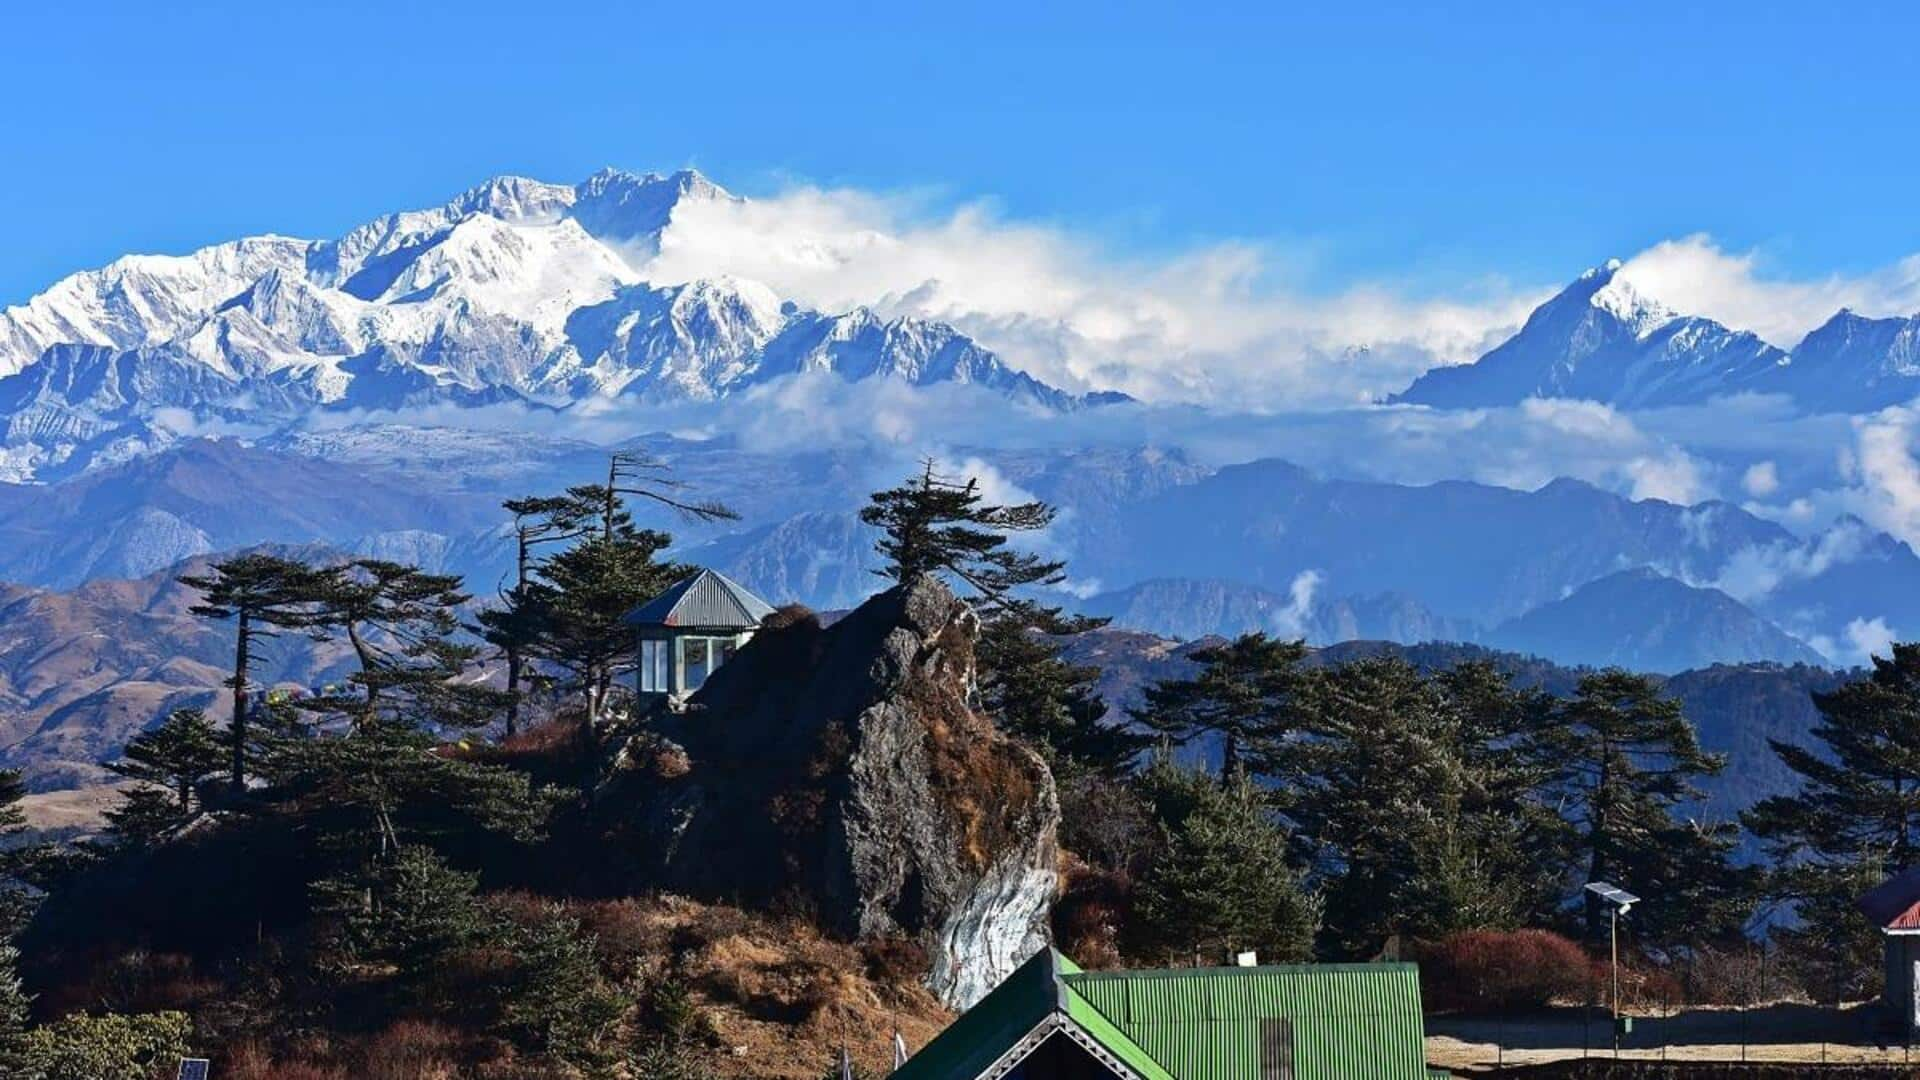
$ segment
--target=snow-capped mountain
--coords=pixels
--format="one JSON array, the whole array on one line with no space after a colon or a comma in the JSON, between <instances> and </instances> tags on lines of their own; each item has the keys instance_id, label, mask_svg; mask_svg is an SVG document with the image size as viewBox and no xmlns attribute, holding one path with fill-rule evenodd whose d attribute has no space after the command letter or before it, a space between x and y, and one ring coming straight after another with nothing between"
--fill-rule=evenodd
<instances>
[{"instance_id":1,"label":"snow-capped mountain","mask_svg":"<svg viewBox=\"0 0 1920 1080\"><path fill-rule=\"evenodd\" d=\"M1020 401L1067 409L1085 401L1019 373L950 326L914 318L883 319L865 308L830 314L802 309L757 282L728 278L671 283L645 281L642 268L679 208L694 202L736 199L695 172L639 175L608 170L570 187L511 177L494 179L437 208L392 214L324 242L265 235L221 244L183 256L133 256L64 279L26 303L0 312L0 476L20 477L69 458L164 440L145 426L162 409L221 419L293 417L316 408L382 409L433 402L470 404L517 400L558 408L585 399L624 395L646 400L715 399L778 376L805 371L983 386Z\"/></svg>"},{"instance_id":2,"label":"snow-capped mountain","mask_svg":"<svg viewBox=\"0 0 1920 1080\"><path fill-rule=\"evenodd\" d=\"M1785 395L1804 413L1866 413L1920 397L1920 316L1871 318L1843 309L1788 351L1704 317L1682 315L1637 289L1617 259L1588 272L1533 312L1516 335L1472 364L1430 370L1392 401L1449 408L1510 405L1530 397L1581 398L1627 408L1699 403L1741 392Z\"/></svg>"},{"instance_id":3,"label":"snow-capped mountain","mask_svg":"<svg viewBox=\"0 0 1920 1080\"><path fill-rule=\"evenodd\" d=\"M1710 319L1679 314L1634 287L1617 260L1591 270L1533 312L1515 336L1472 364L1430 370L1393 400L1442 407L1480 407L1506 405L1531 397L1581 398L1632 408L1688 403L1745 390L1761 390L1778 380L1789 356L1750 332L1732 330Z\"/></svg>"},{"instance_id":4,"label":"snow-capped mountain","mask_svg":"<svg viewBox=\"0 0 1920 1080\"><path fill-rule=\"evenodd\" d=\"M1920 317L1868 318L1844 309L1806 336L1793 350L1791 363L1778 380L1802 407L1819 412L1868 412L1920 397Z\"/></svg>"}]
</instances>

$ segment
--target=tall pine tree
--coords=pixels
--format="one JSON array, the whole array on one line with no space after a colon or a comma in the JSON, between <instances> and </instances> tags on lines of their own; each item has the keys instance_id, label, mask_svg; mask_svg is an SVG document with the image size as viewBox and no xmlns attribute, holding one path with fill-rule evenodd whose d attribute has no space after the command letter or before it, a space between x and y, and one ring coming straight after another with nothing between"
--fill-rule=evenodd
<instances>
[{"instance_id":1,"label":"tall pine tree","mask_svg":"<svg viewBox=\"0 0 1920 1080\"><path fill-rule=\"evenodd\" d=\"M542 622L547 617L546 592L536 579L538 548L579 538L591 531L596 504L575 494L507 500L502 506L512 514L516 551L514 584L502 593L502 604L479 613L476 628L484 640L499 649L506 666L507 708L505 730L509 737L518 731L522 700L522 687L526 661L538 639Z\"/></svg>"},{"instance_id":2,"label":"tall pine tree","mask_svg":"<svg viewBox=\"0 0 1920 1080\"><path fill-rule=\"evenodd\" d=\"M245 786L248 710L252 668L260 641L274 637L280 629L302 627L309 613L308 604L320 582L313 570L301 562L255 552L214 563L209 574L180 576L179 582L203 592L203 601L190 609L195 615L218 620L233 620L236 626L234 668L226 684L232 692L232 720L230 726L230 786L237 792Z\"/></svg>"},{"instance_id":3,"label":"tall pine tree","mask_svg":"<svg viewBox=\"0 0 1920 1080\"><path fill-rule=\"evenodd\" d=\"M191 818L201 798L202 785L221 772L223 752L217 732L200 709L174 710L163 723L131 739L118 760L107 763L107 769L138 784L122 793L122 804L106 813L113 832L123 843L144 844Z\"/></svg>"},{"instance_id":4,"label":"tall pine tree","mask_svg":"<svg viewBox=\"0 0 1920 1080\"><path fill-rule=\"evenodd\" d=\"M1316 899L1307 894L1288 856L1288 837L1274 817L1259 788L1242 772L1222 779L1176 764L1162 755L1137 780L1161 832L1161 844L1138 881L1132 925L1135 946L1173 960L1223 963L1239 951L1256 950L1270 963L1309 959L1320 909Z\"/></svg>"},{"instance_id":5,"label":"tall pine tree","mask_svg":"<svg viewBox=\"0 0 1920 1080\"><path fill-rule=\"evenodd\" d=\"M302 700L303 709L348 717L358 727L386 717L408 725L477 726L488 722L504 704L500 694L462 676L478 654L478 648L456 641L459 608L469 600L457 576L428 573L416 567L383 560L362 559L313 575L303 598L311 605L305 624L324 632L344 635L358 663L346 689Z\"/></svg>"},{"instance_id":6,"label":"tall pine tree","mask_svg":"<svg viewBox=\"0 0 1920 1080\"><path fill-rule=\"evenodd\" d=\"M1262 772L1267 751L1299 722L1296 697L1304 681L1299 665L1307 653L1303 642L1275 640L1262 633L1250 633L1227 643L1195 649L1190 658L1202 667L1192 678L1163 681L1146 689L1144 704L1132 713L1136 722L1177 746L1217 736L1222 749L1221 775L1229 777L1246 766Z\"/></svg>"},{"instance_id":7,"label":"tall pine tree","mask_svg":"<svg viewBox=\"0 0 1920 1080\"><path fill-rule=\"evenodd\" d=\"M1745 825L1764 844L1774 868L1768 878L1771 892L1799 907L1799 925L1782 929L1781 939L1809 965L1821 969L1822 983L1839 993L1861 990L1870 979L1880 936L1852 906L1859 893L1920 864L1920 643L1895 643L1888 657L1874 657L1870 677L1812 697L1821 718L1810 733L1817 746L1771 741L1776 756L1801 779L1798 792L1763 799L1745 814Z\"/></svg>"},{"instance_id":8,"label":"tall pine tree","mask_svg":"<svg viewBox=\"0 0 1920 1080\"><path fill-rule=\"evenodd\" d=\"M1635 908L1635 925L1652 940L1697 941L1737 934L1747 912L1739 877L1727 863L1733 840L1727 830L1687 820L1681 810L1702 797L1695 781L1719 772L1725 759L1703 751L1678 702L1663 695L1654 680L1615 668L1582 677L1574 694L1558 703L1553 723L1538 734L1540 752L1558 765L1557 787L1564 811L1578 832L1575 870L1587 881L1608 881L1640 895L1661 899ZM1607 914L1602 903L1584 896L1586 932L1596 940L1606 932Z\"/></svg>"},{"instance_id":9,"label":"tall pine tree","mask_svg":"<svg viewBox=\"0 0 1920 1080\"><path fill-rule=\"evenodd\" d=\"M942 575L989 614L1010 601L1019 588L1055 586L1065 581L1064 562L1009 548L1010 534L1042 531L1056 519L1056 509L1040 501L1002 506L987 503L976 478L962 482L936 474L929 460L919 476L897 487L874 493L860 515L863 522L883 531L875 548L887 562L877 573L902 584L920 575Z\"/></svg>"}]
</instances>

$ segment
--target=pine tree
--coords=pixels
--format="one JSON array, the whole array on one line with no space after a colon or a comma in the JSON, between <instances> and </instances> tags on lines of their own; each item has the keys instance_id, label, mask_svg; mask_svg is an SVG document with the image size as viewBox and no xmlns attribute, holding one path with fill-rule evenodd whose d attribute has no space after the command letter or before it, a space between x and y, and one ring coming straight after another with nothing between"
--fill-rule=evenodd
<instances>
[{"instance_id":1,"label":"pine tree","mask_svg":"<svg viewBox=\"0 0 1920 1080\"><path fill-rule=\"evenodd\" d=\"M58 872L59 854L55 845L44 843L21 843L16 839L28 829L28 820L21 803L28 793L22 772L14 769L0 769L0 842L0 904L0 940L11 939L31 918L38 905L37 894L30 886L41 887L48 883L49 874Z\"/></svg>"},{"instance_id":2,"label":"pine tree","mask_svg":"<svg viewBox=\"0 0 1920 1080\"><path fill-rule=\"evenodd\" d=\"M594 937L578 921L555 907L538 918L508 927L503 939L514 960L513 970L505 982L503 1020L507 1032L523 1044L595 1075L629 1054L620 1035L620 1021L634 1006L633 996L609 982L598 965ZM680 1063L685 1057L677 1044L658 1064Z\"/></svg>"},{"instance_id":3,"label":"pine tree","mask_svg":"<svg viewBox=\"0 0 1920 1080\"><path fill-rule=\"evenodd\" d=\"M575 486L557 500L530 500L518 505L543 517L546 537L577 538L575 545L531 566L523 557L519 586L503 613L481 618L496 645L511 640L518 654L537 658L562 669L585 698L587 723L596 727L603 721L621 674L634 662L633 637L624 617L690 572L691 568L658 560L672 540L667 533L638 527L626 505L629 497L639 497L695 523L737 519L738 515L722 503L685 497L685 484L674 478L667 463L641 453L623 451L610 455L606 484Z\"/></svg>"},{"instance_id":4,"label":"pine tree","mask_svg":"<svg viewBox=\"0 0 1920 1080\"><path fill-rule=\"evenodd\" d=\"M1307 653L1303 642L1276 640L1255 632L1225 644L1197 649L1190 655L1203 669L1193 678L1164 681L1146 689L1144 705L1133 712L1135 721L1175 745L1185 745L1205 736L1218 736L1222 743L1221 776L1229 776L1246 764L1261 772L1266 751L1298 722L1295 699L1303 681L1299 665Z\"/></svg>"},{"instance_id":5,"label":"pine tree","mask_svg":"<svg viewBox=\"0 0 1920 1080\"><path fill-rule=\"evenodd\" d=\"M238 792L245 784L248 708L251 674L258 642L277 636L277 630L305 626L307 602L315 590L314 570L299 562L259 553L245 555L215 563L210 574L181 576L178 581L203 593L203 602L190 608L192 613L206 618L236 621L234 672L224 684L231 688L233 713L230 728L231 760L230 785Z\"/></svg>"},{"instance_id":6,"label":"pine tree","mask_svg":"<svg viewBox=\"0 0 1920 1080\"><path fill-rule=\"evenodd\" d=\"M1308 959L1318 919L1318 903L1304 892L1298 875L1288 861L1288 837L1274 819L1257 786L1242 772L1221 779L1179 766L1162 756L1143 773L1139 781L1162 831L1163 844L1136 887L1132 933L1141 946L1171 958L1223 962L1237 951L1256 950L1270 963Z\"/></svg>"},{"instance_id":7,"label":"pine tree","mask_svg":"<svg viewBox=\"0 0 1920 1080\"><path fill-rule=\"evenodd\" d=\"M19 951L11 944L0 944L0 1075L16 1080L39 1080L44 1074L40 1058L28 1036L32 997L26 993L18 973Z\"/></svg>"},{"instance_id":8,"label":"pine tree","mask_svg":"<svg viewBox=\"0 0 1920 1080\"><path fill-rule=\"evenodd\" d=\"M177 709L159 725L136 736L125 747L120 760L107 763L106 767L119 776L164 790L171 797L171 810L177 819L184 820L193 811L201 784L220 772L223 754L218 733L200 709Z\"/></svg>"},{"instance_id":9,"label":"pine tree","mask_svg":"<svg viewBox=\"0 0 1920 1080\"><path fill-rule=\"evenodd\" d=\"M478 940L486 928L476 899L477 877L452 868L429 847L407 844L344 875L318 881L313 888L321 911L339 920L340 928L334 944L341 956L359 962L391 964L403 981L414 984L425 982L455 953Z\"/></svg>"},{"instance_id":10,"label":"pine tree","mask_svg":"<svg viewBox=\"0 0 1920 1080\"><path fill-rule=\"evenodd\" d=\"M356 726L367 726L384 717L415 725L475 727L488 722L505 704L500 694L462 676L478 654L477 648L456 641L459 608L469 600L457 576L432 574L410 565L364 558L311 576L302 599L310 606L304 622L319 631L344 634L359 664L346 690L302 700L302 708L349 717Z\"/></svg>"},{"instance_id":11,"label":"pine tree","mask_svg":"<svg viewBox=\"0 0 1920 1080\"><path fill-rule=\"evenodd\" d=\"M1662 897L1661 902L1635 908L1635 926L1655 939L1706 938L1737 932L1742 916L1737 877L1726 863L1732 840L1723 829L1701 827L1677 817L1681 805L1701 798L1694 781L1719 772L1725 759L1703 752L1677 701L1664 696L1650 678L1612 669L1582 677L1573 696L1558 703L1552 724L1537 737L1541 753L1558 764L1557 786L1564 812L1578 831L1577 851L1585 881L1608 881L1637 894ZM1598 940L1607 928L1607 912L1596 898L1586 897L1587 934Z\"/></svg>"},{"instance_id":12,"label":"pine tree","mask_svg":"<svg viewBox=\"0 0 1920 1080\"><path fill-rule=\"evenodd\" d=\"M503 594L501 606L479 613L476 629L487 642L499 649L506 664L506 734L512 736L518 728L524 667L546 617L545 592L536 579L538 547L577 539L589 533L596 507L592 501L575 494L507 500L502 506L513 515L516 555L514 585Z\"/></svg>"},{"instance_id":13,"label":"pine tree","mask_svg":"<svg viewBox=\"0 0 1920 1080\"><path fill-rule=\"evenodd\" d=\"M1125 774L1150 741L1122 726L1105 722L1106 705L1092 690L1100 669L1066 662L1059 640L1033 626L1014 609L986 621L976 647L981 705L1000 729L1036 748L1056 771L1086 770L1112 777Z\"/></svg>"},{"instance_id":14,"label":"pine tree","mask_svg":"<svg viewBox=\"0 0 1920 1080\"><path fill-rule=\"evenodd\" d=\"M1056 519L1056 509L1040 501L1005 506L988 504L975 478L962 483L936 474L931 461L926 462L921 475L895 488L875 492L860 515L862 521L883 531L875 548L887 562L877 573L902 584L922 575L945 575L989 614L1008 603L1017 588L1056 586L1065 580L1063 562L1008 549L1010 534L1044 530Z\"/></svg>"},{"instance_id":15,"label":"pine tree","mask_svg":"<svg viewBox=\"0 0 1920 1080\"><path fill-rule=\"evenodd\" d=\"M260 766L269 783L261 811L289 818L343 867L360 867L411 844L435 845L450 837L479 832L515 842L530 842L540 836L558 795L550 789L534 788L524 772L467 761L446 753L434 737L396 720L377 718L345 734L277 740Z\"/></svg>"},{"instance_id":16,"label":"pine tree","mask_svg":"<svg viewBox=\"0 0 1920 1080\"><path fill-rule=\"evenodd\" d=\"M536 613L527 651L566 672L570 683L585 695L587 723L595 727L602 723L620 676L634 661L634 638L625 618L633 610L691 572L691 568L658 559L672 539L665 533L637 528L617 516L611 533L597 532L550 558L540 569L541 587L530 602Z\"/></svg>"},{"instance_id":17,"label":"pine tree","mask_svg":"<svg viewBox=\"0 0 1920 1080\"><path fill-rule=\"evenodd\" d=\"M1539 844L1527 806L1544 775L1530 769L1515 779L1502 749L1523 725L1509 710L1494 706L1499 687L1481 685L1472 671L1463 677L1429 677L1398 658L1370 658L1311 673L1297 695L1300 730L1268 753L1277 803L1326 884L1329 944L1334 952L1351 957L1372 956L1392 936L1429 940L1457 930L1510 925L1550 912L1558 900L1559 850ZM1455 698L1456 689L1471 689L1472 700Z\"/></svg>"},{"instance_id":18,"label":"pine tree","mask_svg":"<svg viewBox=\"0 0 1920 1080\"><path fill-rule=\"evenodd\" d=\"M1920 643L1895 643L1888 657L1874 657L1870 677L1812 697L1821 718L1810 733L1818 747L1771 741L1776 756L1801 779L1798 792L1763 799L1745 814L1745 825L1763 843L1773 866L1769 890L1799 906L1801 926L1786 929L1782 938L1799 953L1827 968L1823 980L1838 989L1858 988L1858 968L1878 954L1878 933L1852 908L1855 896L1880 882L1920 864Z\"/></svg>"}]
</instances>

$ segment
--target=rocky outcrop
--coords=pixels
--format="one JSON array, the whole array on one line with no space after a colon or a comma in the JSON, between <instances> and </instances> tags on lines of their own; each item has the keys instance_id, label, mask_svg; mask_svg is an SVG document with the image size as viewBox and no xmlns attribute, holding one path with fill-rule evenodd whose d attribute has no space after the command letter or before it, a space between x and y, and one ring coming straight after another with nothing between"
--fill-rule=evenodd
<instances>
[{"instance_id":1,"label":"rocky outcrop","mask_svg":"<svg viewBox=\"0 0 1920 1080\"><path fill-rule=\"evenodd\" d=\"M977 616L937 581L924 579L875 597L828 629L804 612L781 612L678 713L662 716L616 750L596 804L627 856L654 884L697 895L806 912L832 932L863 939L911 939L928 954L927 984L949 1005L964 1008L982 996L1046 941L1046 913L1055 889L1058 804L1051 775L1039 757L1003 736L969 706Z\"/></svg>"}]
</instances>

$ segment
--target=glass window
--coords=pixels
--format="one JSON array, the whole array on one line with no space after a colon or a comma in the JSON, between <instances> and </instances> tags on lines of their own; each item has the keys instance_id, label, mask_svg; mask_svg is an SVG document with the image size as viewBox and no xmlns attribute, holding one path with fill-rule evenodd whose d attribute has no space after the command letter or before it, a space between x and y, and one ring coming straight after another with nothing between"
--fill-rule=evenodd
<instances>
[{"instance_id":1,"label":"glass window","mask_svg":"<svg viewBox=\"0 0 1920 1080\"><path fill-rule=\"evenodd\" d=\"M639 672L639 689L643 692L665 693L668 688L668 667L669 651L667 642L656 640L643 640L641 644Z\"/></svg>"},{"instance_id":2,"label":"glass window","mask_svg":"<svg viewBox=\"0 0 1920 1080\"><path fill-rule=\"evenodd\" d=\"M682 640L686 690L690 692L699 689L704 683L711 670L710 658L711 654L709 639L689 637Z\"/></svg>"},{"instance_id":3,"label":"glass window","mask_svg":"<svg viewBox=\"0 0 1920 1080\"><path fill-rule=\"evenodd\" d=\"M728 638L726 639L717 639L716 645L718 650L718 655L714 664L716 668L730 661L733 657L738 647L737 639Z\"/></svg>"}]
</instances>

